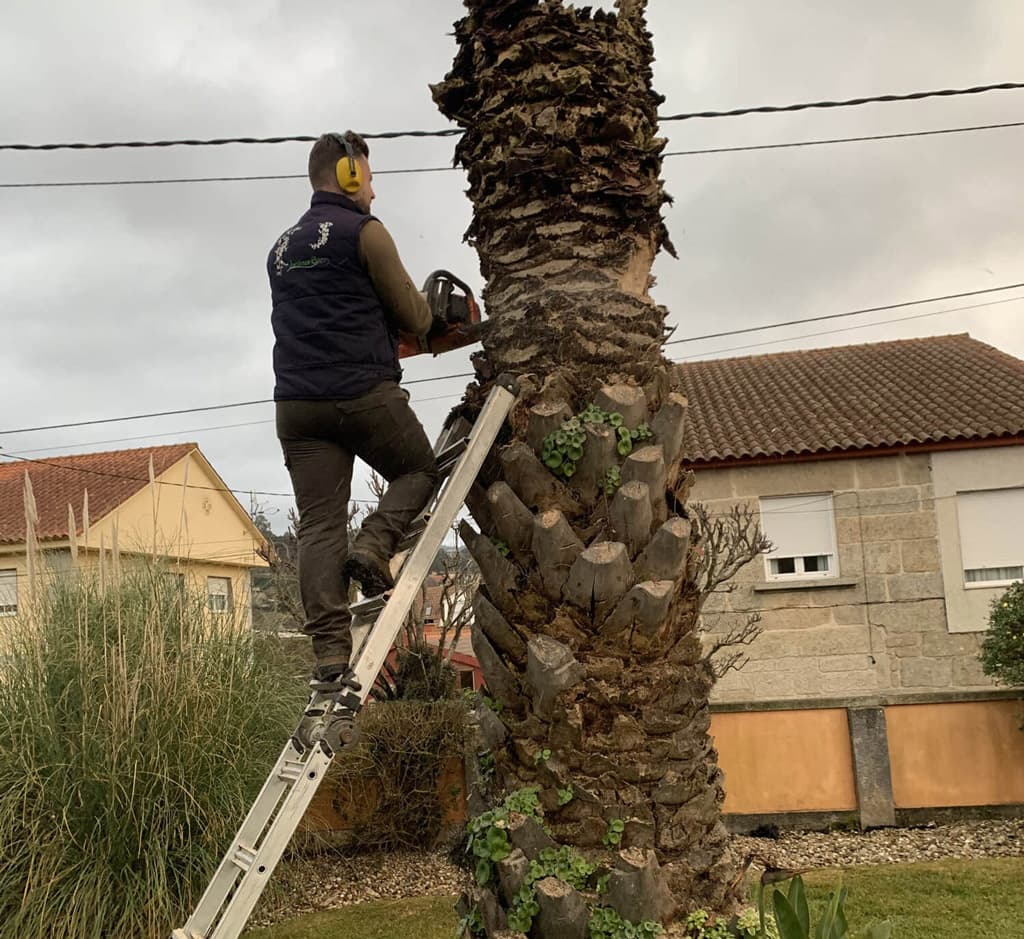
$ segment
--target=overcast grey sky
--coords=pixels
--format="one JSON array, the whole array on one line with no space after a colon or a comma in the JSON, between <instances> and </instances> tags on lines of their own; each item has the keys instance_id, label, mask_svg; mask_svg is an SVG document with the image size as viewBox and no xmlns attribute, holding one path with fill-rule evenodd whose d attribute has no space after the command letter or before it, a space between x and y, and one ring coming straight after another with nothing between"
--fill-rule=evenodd
<instances>
[{"instance_id":1,"label":"overcast grey sky","mask_svg":"<svg viewBox=\"0 0 1024 939\"><path fill-rule=\"evenodd\" d=\"M308 183L298 180L98 188L0 189L0 310L2 314L0 430L270 397L272 391L270 309L264 262L272 242L308 205ZM379 0L371 5L312 2L6 0L0 41L1 143L309 134L350 127L363 131L445 127L426 86L446 73L455 49L450 24L462 14L459 0ZM681 260L658 259L656 298L667 306L680 337L1024 281L1021 173L1024 127L968 134L785 150L667 158L663 174L675 202L666 217ZM773 2L651 0L648 14L657 52L656 88L667 97L664 113L848 97L1024 80L1024 7L1019 0L777 0ZM267 405L207 413L0 437L5 451L38 457L194 439L232 488L290 492ZM1024 119L1024 90L970 97L664 124L670 151L1014 121ZM308 144L94 152L0 153L0 183L304 172ZM672 357L744 354L963 331L1024 358L1024 301L876 326L882 320L962 306L963 300L805 327L671 346ZM390 227L414 279L445 266L481 287L476 255L460 241L471 215L462 171L379 176L374 212ZM449 165L453 140L374 142L374 171ZM465 379L410 385L414 403L432 437ZM466 352L408 361L406 380L467 372ZM279 528L290 498L260 497ZM361 474L353 495L369 496Z\"/></svg>"}]
</instances>

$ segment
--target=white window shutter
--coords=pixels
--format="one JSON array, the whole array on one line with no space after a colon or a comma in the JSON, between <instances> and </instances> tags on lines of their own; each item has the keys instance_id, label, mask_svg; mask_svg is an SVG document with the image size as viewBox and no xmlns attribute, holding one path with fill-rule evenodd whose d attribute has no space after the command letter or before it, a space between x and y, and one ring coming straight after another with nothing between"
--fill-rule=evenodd
<instances>
[{"instance_id":1,"label":"white window shutter","mask_svg":"<svg viewBox=\"0 0 1024 939\"><path fill-rule=\"evenodd\" d=\"M0 574L0 615L4 615L5 610L8 614L16 613L18 602L17 570L2 570Z\"/></svg>"},{"instance_id":2,"label":"white window shutter","mask_svg":"<svg viewBox=\"0 0 1024 939\"><path fill-rule=\"evenodd\" d=\"M958 493L957 504L963 564L964 569L1020 567L1024 564L1024 488L1015 488Z\"/></svg>"},{"instance_id":3,"label":"white window shutter","mask_svg":"<svg viewBox=\"0 0 1024 939\"><path fill-rule=\"evenodd\" d=\"M760 502L762 529L774 546L768 557L789 557L819 555L836 555L834 516L832 493L763 498Z\"/></svg>"}]
</instances>

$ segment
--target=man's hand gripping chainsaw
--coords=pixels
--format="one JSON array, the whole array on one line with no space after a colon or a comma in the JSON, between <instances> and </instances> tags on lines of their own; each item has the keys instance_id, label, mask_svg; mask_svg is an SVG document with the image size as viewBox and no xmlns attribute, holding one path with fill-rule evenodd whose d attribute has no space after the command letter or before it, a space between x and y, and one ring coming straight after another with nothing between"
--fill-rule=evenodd
<instances>
[{"instance_id":1,"label":"man's hand gripping chainsaw","mask_svg":"<svg viewBox=\"0 0 1024 939\"><path fill-rule=\"evenodd\" d=\"M433 324L427 336L422 338L404 333L400 334L399 356L402 358L429 352L435 355L481 341L483 327L480 308L470 287L463 281L447 271L439 270L430 274L424 284L423 291L431 311Z\"/></svg>"}]
</instances>

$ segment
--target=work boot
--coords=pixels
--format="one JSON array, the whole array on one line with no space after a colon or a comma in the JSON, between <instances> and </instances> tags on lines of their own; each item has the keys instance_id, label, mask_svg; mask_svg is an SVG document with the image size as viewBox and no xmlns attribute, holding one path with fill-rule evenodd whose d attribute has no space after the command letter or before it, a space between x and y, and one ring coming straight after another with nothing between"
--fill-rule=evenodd
<instances>
[{"instance_id":1,"label":"work boot","mask_svg":"<svg viewBox=\"0 0 1024 939\"><path fill-rule=\"evenodd\" d=\"M349 665L332 665L324 666L316 666L309 686L315 691L323 693L331 693L345 690L356 691L361 690L361 685L355 677L355 673Z\"/></svg>"},{"instance_id":2,"label":"work boot","mask_svg":"<svg viewBox=\"0 0 1024 939\"><path fill-rule=\"evenodd\" d=\"M343 567L343 572L349 579L357 582L366 599L377 596L394 586L387 560L369 551L361 549L351 551Z\"/></svg>"}]
</instances>

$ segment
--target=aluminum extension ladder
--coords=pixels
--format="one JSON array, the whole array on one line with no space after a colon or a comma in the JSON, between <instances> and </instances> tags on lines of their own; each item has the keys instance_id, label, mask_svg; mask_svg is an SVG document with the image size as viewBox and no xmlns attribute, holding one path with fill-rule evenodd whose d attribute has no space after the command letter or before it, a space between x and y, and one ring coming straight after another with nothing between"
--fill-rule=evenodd
<instances>
[{"instance_id":1,"label":"aluminum extension ladder","mask_svg":"<svg viewBox=\"0 0 1024 939\"><path fill-rule=\"evenodd\" d=\"M353 605L353 670L359 689L331 695L314 691L300 725L283 750L215 874L185 926L173 931L170 939L237 939L324 777L338 749L351 741L355 714L364 703L432 565L434 559L461 508L518 394L513 380L502 375L494 385L468 436L451 443L458 424L442 434L435 448L442 480L433 510L423 513L406 539L414 542L391 591Z\"/></svg>"}]
</instances>

